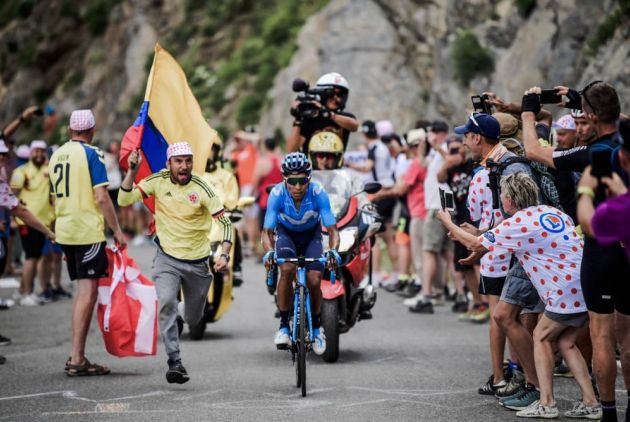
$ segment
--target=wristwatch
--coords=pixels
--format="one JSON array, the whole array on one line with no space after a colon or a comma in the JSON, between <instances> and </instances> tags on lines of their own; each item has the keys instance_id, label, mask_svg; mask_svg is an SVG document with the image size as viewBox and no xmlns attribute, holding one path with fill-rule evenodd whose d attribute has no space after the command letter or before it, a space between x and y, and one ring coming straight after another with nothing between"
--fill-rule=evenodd
<instances>
[{"instance_id":1,"label":"wristwatch","mask_svg":"<svg viewBox=\"0 0 630 422\"><path fill-rule=\"evenodd\" d=\"M219 256L225 258L226 262L229 262L230 260L230 255L225 253L223 253Z\"/></svg>"}]
</instances>

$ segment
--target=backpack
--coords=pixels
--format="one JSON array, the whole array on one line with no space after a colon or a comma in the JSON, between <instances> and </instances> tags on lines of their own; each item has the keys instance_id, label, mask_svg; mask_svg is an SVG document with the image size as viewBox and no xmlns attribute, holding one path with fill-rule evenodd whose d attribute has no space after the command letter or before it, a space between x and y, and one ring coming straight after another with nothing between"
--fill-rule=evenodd
<instances>
[{"instance_id":1,"label":"backpack","mask_svg":"<svg viewBox=\"0 0 630 422\"><path fill-rule=\"evenodd\" d=\"M562 211L563 209L561 205L557 188L555 184L555 177L549 170L547 166L539 162L534 162L522 156L508 157L504 162L488 164L491 170L489 175L497 177L495 185L499 186L498 181L507 167L515 163L522 163L527 165L532 171L533 178L539 189L542 195L544 204L558 209ZM490 183L492 189L493 183Z\"/></svg>"}]
</instances>

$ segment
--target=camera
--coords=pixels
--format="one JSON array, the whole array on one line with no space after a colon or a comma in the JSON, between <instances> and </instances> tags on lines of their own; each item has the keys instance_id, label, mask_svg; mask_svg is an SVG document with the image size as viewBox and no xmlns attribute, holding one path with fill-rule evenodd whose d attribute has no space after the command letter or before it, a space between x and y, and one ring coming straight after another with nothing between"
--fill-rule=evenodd
<instances>
[{"instance_id":1,"label":"camera","mask_svg":"<svg viewBox=\"0 0 630 422\"><path fill-rule=\"evenodd\" d=\"M473 105L473 107L475 112L487 114L492 114L491 106L488 101L489 99L489 95L475 95L470 97Z\"/></svg>"},{"instance_id":2,"label":"camera","mask_svg":"<svg viewBox=\"0 0 630 422\"><path fill-rule=\"evenodd\" d=\"M312 119L320 117L323 118L330 118L330 112L324 107L319 107L315 102L323 103L334 94L334 88L330 87L318 87L310 88L309 83L302 79L298 78L293 81L292 90L298 94L296 98L298 102L297 107L291 109L291 115L297 119L302 120Z\"/></svg>"}]
</instances>

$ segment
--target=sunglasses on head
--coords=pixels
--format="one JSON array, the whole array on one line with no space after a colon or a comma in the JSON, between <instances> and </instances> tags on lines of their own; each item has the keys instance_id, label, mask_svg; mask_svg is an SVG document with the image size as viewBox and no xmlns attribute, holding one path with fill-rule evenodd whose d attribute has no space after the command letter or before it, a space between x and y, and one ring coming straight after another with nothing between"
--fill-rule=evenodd
<instances>
[{"instance_id":1,"label":"sunglasses on head","mask_svg":"<svg viewBox=\"0 0 630 422\"><path fill-rule=\"evenodd\" d=\"M335 155L337 154L330 152L316 152L315 155L316 158L324 159L335 158Z\"/></svg>"},{"instance_id":2,"label":"sunglasses on head","mask_svg":"<svg viewBox=\"0 0 630 422\"><path fill-rule=\"evenodd\" d=\"M591 103L586 94L589 89L596 84L601 83L604 81L598 80L590 83L586 86L580 92L581 95L591 109L594 114L598 114L595 108Z\"/></svg>"},{"instance_id":3,"label":"sunglasses on head","mask_svg":"<svg viewBox=\"0 0 630 422\"><path fill-rule=\"evenodd\" d=\"M305 185L310 182L310 177L290 177L285 179L286 183L293 186L300 185Z\"/></svg>"}]
</instances>

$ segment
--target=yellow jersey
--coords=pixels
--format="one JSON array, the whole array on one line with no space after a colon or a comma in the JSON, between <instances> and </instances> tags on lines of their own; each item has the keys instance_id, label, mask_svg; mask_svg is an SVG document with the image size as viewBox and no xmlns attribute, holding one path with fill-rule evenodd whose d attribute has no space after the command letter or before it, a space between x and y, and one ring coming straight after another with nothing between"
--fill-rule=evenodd
<instances>
[{"instance_id":1,"label":"yellow jersey","mask_svg":"<svg viewBox=\"0 0 630 422\"><path fill-rule=\"evenodd\" d=\"M59 244L72 245L87 245L105 241L103 215L95 199L94 188L108 185L108 181L104 161L104 156L101 150L83 142L70 140L60 147L51 157L48 168L50 176L50 193L53 197L56 220L55 226L56 240Z\"/></svg>"},{"instance_id":2,"label":"yellow jersey","mask_svg":"<svg viewBox=\"0 0 630 422\"><path fill-rule=\"evenodd\" d=\"M172 182L169 170L164 169L142 180L130 191L119 189L118 201L120 206L126 206L151 196L155 198L156 241L164 253L177 259L188 261L194 261L206 258L211 255L211 246L208 239L214 217L222 227L223 241L232 242L232 228L230 220L224 215L224 209L220 199L210 186L194 173L187 184L182 185Z\"/></svg>"},{"instance_id":3,"label":"yellow jersey","mask_svg":"<svg viewBox=\"0 0 630 422\"><path fill-rule=\"evenodd\" d=\"M12 189L20 190L18 197L25 207L45 225L50 228L55 218L54 211L51 201L50 194L50 182L48 168L45 164L39 167L29 161L14 170L11 177L10 185ZM19 225L26 225L21 220L15 219Z\"/></svg>"},{"instance_id":4,"label":"yellow jersey","mask_svg":"<svg viewBox=\"0 0 630 422\"><path fill-rule=\"evenodd\" d=\"M221 168L217 168L212 172L205 172L201 177L212 189L220 199L226 210L233 210L237 205L240 192L238 182L235 176L231 171Z\"/></svg>"}]
</instances>

